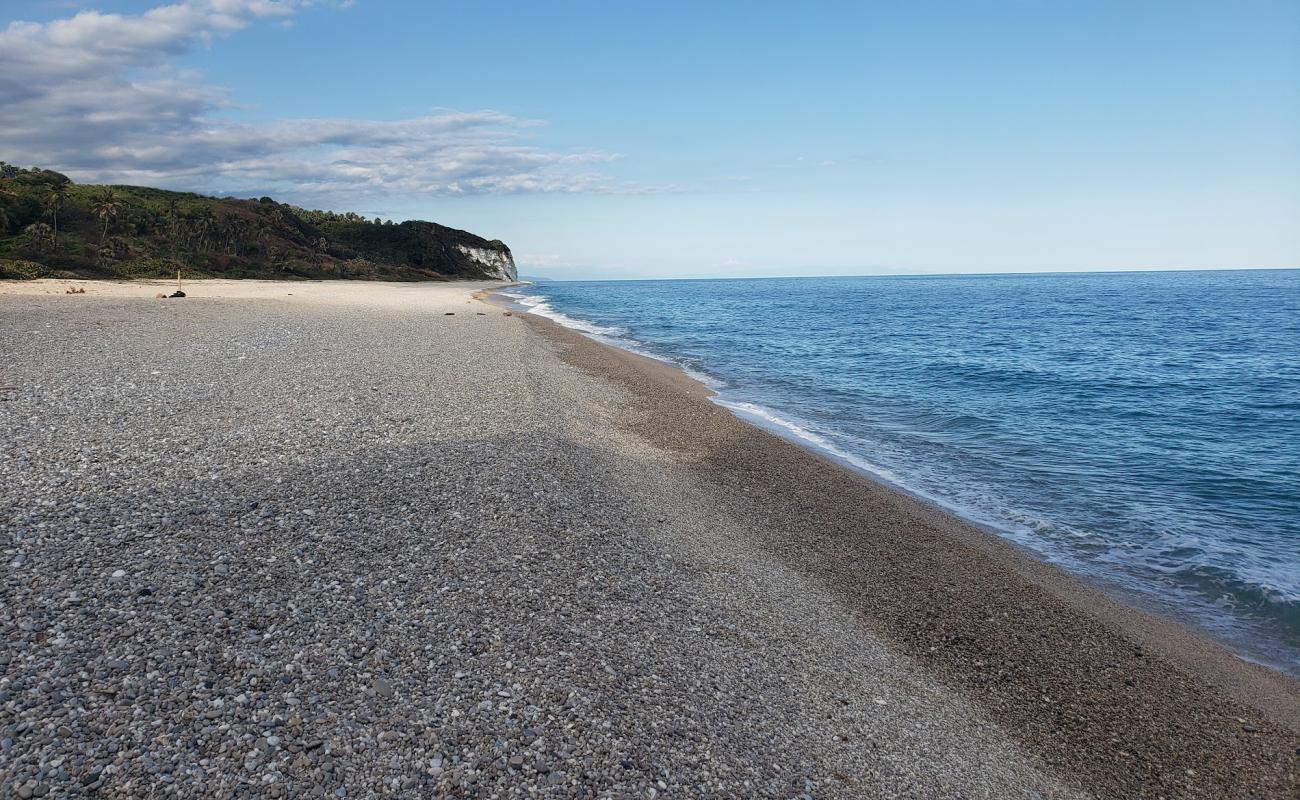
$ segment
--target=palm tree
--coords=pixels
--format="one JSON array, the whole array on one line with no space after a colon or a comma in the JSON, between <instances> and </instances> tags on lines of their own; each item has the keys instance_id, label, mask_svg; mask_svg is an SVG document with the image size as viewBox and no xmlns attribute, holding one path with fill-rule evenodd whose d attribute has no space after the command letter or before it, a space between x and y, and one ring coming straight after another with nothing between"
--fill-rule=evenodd
<instances>
[{"instance_id":1,"label":"palm tree","mask_svg":"<svg viewBox=\"0 0 1300 800\"><path fill-rule=\"evenodd\" d=\"M180 224L180 214L177 200L173 198L169 202L163 216L166 223L169 236L174 242L178 236L178 231Z\"/></svg>"},{"instance_id":2,"label":"palm tree","mask_svg":"<svg viewBox=\"0 0 1300 800\"><path fill-rule=\"evenodd\" d=\"M7 200L3 203L0 203L0 234L6 233L10 225L15 221L7 206ZM6 197L18 198L17 193L0 187L0 200ZM0 161L0 168L7 166L4 161ZM5 174L0 169L0 177L5 177Z\"/></svg>"},{"instance_id":3,"label":"palm tree","mask_svg":"<svg viewBox=\"0 0 1300 800\"><path fill-rule=\"evenodd\" d=\"M243 242L249 231L249 225L243 218L237 217L230 217L225 226L227 244L227 248L232 256L238 257L240 244Z\"/></svg>"},{"instance_id":4,"label":"palm tree","mask_svg":"<svg viewBox=\"0 0 1300 800\"><path fill-rule=\"evenodd\" d=\"M52 222L52 239L55 249L57 249L58 239L58 213L64 208L66 200L66 188L65 184L59 184L45 197L43 205L46 211L50 214Z\"/></svg>"},{"instance_id":5,"label":"palm tree","mask_svg":"<svg viewBox=\"0 0 1300 800\"><path fill-rule=\"evenodd\" d=\"M44 252L53 239L53 233L51 227L43 222L36 222L27 226L25 230L38 252Z\"/></svg>"},{"instance_id":6,"label":"palm tree","mask_svg":"<svg viewBox=\"0 0 1300 800\"><path fill-rule=\"evenodd\" d=\"M272 231L271 225L264 220L259 220L256 224L254 234L255 243L265 251L265 243Z\"/></svg>"},{"instance_id":7,"label":"palm tree","mask_svg":"<svg viewBox=\"0 0 1300 800\"><path fill-rule=\"evenodd\" d=\"M200 252L205 252L210 249L209 244L210 239L216 229L216 221L210 208L203 208L199 213L195 221L195 230L198 238L199 248Z\"/></svg>"},{"instance_id":8,"label":"palm tree","mask_svg":"<svg viewBox=\"0 0 1300 800\"><path fill-rule=\"evenodd\" d=\"M115 219L121 208L121 203L117 201L111 188L106 188L94 208L95 213L103 222L103 226L99 245L102 250L106 237L110 219Z\"/></svg>"}]
</instances>

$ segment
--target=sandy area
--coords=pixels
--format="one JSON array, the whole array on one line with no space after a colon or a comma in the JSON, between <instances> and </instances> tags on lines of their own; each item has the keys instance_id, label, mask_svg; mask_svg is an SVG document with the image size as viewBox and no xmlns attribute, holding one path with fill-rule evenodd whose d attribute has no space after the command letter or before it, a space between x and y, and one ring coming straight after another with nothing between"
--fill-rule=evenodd
<instances>
[{"instance_id":1,"label":"sandy area","mask_svg":"<svg viewBox=\"0 0 1300 800\"><path fill-rule=\"evenodd\" d=\"M188 299L223 300L273 300L288 305L333 305L377 307L409 307L417 305L469 304L475 291L503 286L500 282L364 282L340 280L330 281L283 281L204 279L183 281L181 285ZM176 280L103 281L42 279L33 281L0 281L0 297L39 295L64 295L69 288L85 289L85 294L68 295L69 299L117 298L128 299L154 299L158 293L170 294L178 289Z\"/></svg>"},{"instance_id":2,"label":"sandy area","mask_svg":"<svg viewBox=\"0 0 1300 800\"><path fill-rule=\"evenodd\" d=\"M62 295L68 282L0 283L0 439L0 519L5 553L0 592L0 793L57 796L484 796L874 797L1291 796L1296 788L1295 682L1242 663L1186 631L1122 607L988 536L732 417L681 373L474 299L488 285L190 281L185 299L153 300L168 284L82 282L86 295Z\"/></svg>"}]
</instances>

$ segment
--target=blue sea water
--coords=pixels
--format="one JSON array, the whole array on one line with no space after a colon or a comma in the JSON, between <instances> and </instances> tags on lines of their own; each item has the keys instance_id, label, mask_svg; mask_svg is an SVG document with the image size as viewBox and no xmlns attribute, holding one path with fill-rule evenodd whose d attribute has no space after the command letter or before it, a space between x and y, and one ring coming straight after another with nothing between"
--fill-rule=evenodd
<instances>
[{"instance_id":1,"label":"blue sea water","mask_svg":"<svg viewBox=\"0 0 1300 800\"><path fill-rule=\"evenodd\" d=\"M1040 555L1147 604L1201 625L1250 657L1300 674L1300 270L663 281L541 282L511 291L524 306L605 340L679 364L715 385L721 403L739 414L996 530Z\"/></svg>"}]
</instances>

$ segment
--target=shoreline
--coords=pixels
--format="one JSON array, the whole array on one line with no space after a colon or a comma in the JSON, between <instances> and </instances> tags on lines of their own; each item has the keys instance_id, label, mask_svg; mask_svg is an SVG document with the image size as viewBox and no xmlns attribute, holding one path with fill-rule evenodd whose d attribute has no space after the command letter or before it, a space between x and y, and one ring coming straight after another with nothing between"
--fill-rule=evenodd
<instances>
[{"instance_id":1,"label":"shoreline","mask_svg":"<svg viewBox=\"0 0 1300 800\"><path fill-rule=\"evenodd\" d=\"M574 332L598 344L626 352L681 372L708 388L713 403L744 422L816 455L885 488L897 492L1005 542L1036 561L1053 566L1066 574L1125 606L1179 626L1231 652L1234 657L1250 664L1280 673L1300 683L1300 662L1292 663L1287 657L1287 651L1255 645L1248 637L1232 637L1221 633L1194 611L1124 581L1122 577L1075 567L1066 559L1057 559L1052 553L1036 548L1028 535L980 518L961 507L910 487L881 468L801 428L799 424L783 418L778 411L742 400L728 399L712 377L693 371L672 358L649 353L626 342L620 336L595 333L582 326L588 324L557 311L558 317L533 312L530 306L501 293L519 286L519 284L481 292L484 300Z\"/></svg>"},{"instance_id":2,"label":"shoreline","mask_svg":"<svg viewBox=\"0 0 1300 800\"><path fill-rule=\"evenodd\" d=\"M196 283L186 300L154 300L147 284L90 284L86 295L63 296L63 286L0 284L0 432L18 457L0 459L0 526L8 532L0 581L3 634L0 791L72 796L87 788L116 796L239 794L449 796L643 796L724 797L1293 797L1297 785L1296 682L1245 662L1169 622L1130 609L1001 540L739 419L709 399L712 391L681 371L474 297L501 284L334 283Z\"/></svg>"},{"instance_id":3,"label":"shoreline","mask_svg":"<svg viewBox=\"0 0 1300 800\"><path fill-rule=\"evenodd\" d=\"M712 401L713 391L674 365L608 344L541 316L515 310L540 335L553 343L561 360L627 389L640 403L624 423L631 432L689 462L697 475L737 496L756 529L768 531L767 548L858 610L865 622L948 684L967 694L1052 765L1089 778L1122 795L1135 792L1185 792L1175 773L1230 775L1260 768L1293 786L1300 743L1300 681L1272 667L1246 660L1188 624L1126 603L980 525L744 419Z\"/></svg>"},{"instance_id":4,"label":"shoreline","mask_svg":"<svg viewBox=\"0 0 1300 800\"><path fill-rule=\"evenodd\" d=\"M631 396L568 365L521 319L474 301L475 286L339 282L302 294L298 284L196 285L184 301L156 301L141 284L90 284L86 295L64 296L59 285L0 285L0 432L19 456L0 460L0 518L10 534L0 575L0 624L8 643L1 660L0 792L42 794L341 796L648 796L789 798L1089 796L1020 747L980 710L893 651L830 594L761 552L745 524L674 457L617 428Z\"/></svg>"},{"instance_id":5,"label":"shoreline","mask_svg":"<svg viewBox=\"0 0 1300 800\"><path fill-rule=\"evenodd\" d=\"M1054 567L1066 575L1125 607L1176 625L1216 646L1228 650L1232 657L1248 664L1281 674L1300 683L1300 663L1289 669L1279 659L1266 656L1263 648L1250 648L1201 624L1193 613L1104 574L1073 569L1019 539L1014 532L966 514L963 509L892 480L871 467L860 465L855 457L827 448L787 430L779 423L767 421L761 416L716 400L715 402L745 422L817 455L846 470L907 497L940 513L949 515L980 532L993 536L1037 562Z\"/></svg>"}]
</instances>

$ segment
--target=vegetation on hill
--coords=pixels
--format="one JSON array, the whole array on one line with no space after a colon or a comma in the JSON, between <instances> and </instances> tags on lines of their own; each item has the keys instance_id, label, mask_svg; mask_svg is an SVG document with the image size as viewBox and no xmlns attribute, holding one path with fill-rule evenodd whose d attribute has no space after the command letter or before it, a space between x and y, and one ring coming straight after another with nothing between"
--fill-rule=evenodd
<instances>
[{"instance_id":1,"label":"vegetation on hill","mask_svg":"<svg viewBox=\"0 0 1300 800\"><path fill-rule=\"evenodd\" d=\"M0 278L76 277L127 278L174 276L179 268L187 277L286 278L349 278L391 280L439 280L495 278L514 271L509 249L502 242L428 222L368 220L356 214L306 210L265 197L255 200L220 198L142 187L75 184L62 174L44 169L22 169L0 161Z\"/></svg>"}]
</instances>

